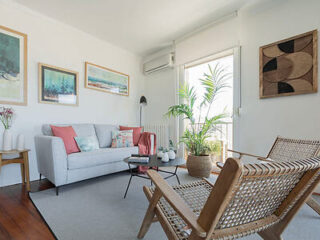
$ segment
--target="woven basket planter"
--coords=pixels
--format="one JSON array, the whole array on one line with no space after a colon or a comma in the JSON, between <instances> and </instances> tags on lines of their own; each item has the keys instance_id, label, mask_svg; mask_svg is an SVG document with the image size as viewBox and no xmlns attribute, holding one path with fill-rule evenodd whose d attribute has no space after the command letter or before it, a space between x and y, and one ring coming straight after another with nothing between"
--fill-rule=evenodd
<instances>
[{"instance_id":1,"label":"woven basket planter","mask_svg":"<svg viewBox=\"0 0 320 240\"><path fill-rule=\"evenodd\" d=\"M189 175L195 177L209 177L212 169L212 161L210 156L198 156L188 155L187 162L187 167Z\"/></svg>"}]
</instances>

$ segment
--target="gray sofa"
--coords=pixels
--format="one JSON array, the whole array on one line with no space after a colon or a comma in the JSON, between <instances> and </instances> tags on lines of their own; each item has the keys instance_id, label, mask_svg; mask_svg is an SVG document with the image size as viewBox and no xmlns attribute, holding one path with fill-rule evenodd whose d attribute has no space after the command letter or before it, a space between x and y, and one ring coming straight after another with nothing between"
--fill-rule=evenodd
<instances>
[{"instance_id":1,"label":"gray sofa","mask_svg":"<svg viewBox=\"0 0 320 240\"><path fill-rule=\"evenodd\" d=\"M120 148L111 148L112 137L111 136L113 130L117 130L118 126L114 125L100 124L73 124L63 125L59 124L59 126L72 126L78 136L82 137L91 136L96 136L98 140L100 149L89 152L80 152L67 155L64 144L61 138L52 136L50 125L42 125L42 131L43 135L39 135L35 136L35 143L39 173L44 176L56 186L57 193L58 195L58 187L64 185L91 178L117 172L129 169L127 165L122 159L138 153L138 147Z\"/></svg>"}]
</instances>

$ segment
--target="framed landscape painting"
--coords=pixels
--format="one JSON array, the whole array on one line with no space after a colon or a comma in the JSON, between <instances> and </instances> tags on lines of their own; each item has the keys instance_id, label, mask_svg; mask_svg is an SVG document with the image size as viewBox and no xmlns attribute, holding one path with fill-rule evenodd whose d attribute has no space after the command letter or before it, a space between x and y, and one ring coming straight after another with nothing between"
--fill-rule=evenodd
<instances>
[{"instance_id":1,"label":"framed landscape painting","mask_svg":"<svg viewBox=\"0 0 320 240\"><path fill-rule=\"evenodd\" d=\"M3 26L0 26L0 93L0 104L27 105L27 35L11 29L7 28Z\"/></svg>"},{"instance_id":2,"label":"framed landscape painting","mask_svg":"<svg viewBox=\"0 0 320 240\"><path fill-rule=\"evenodd\" d=\"M87 62L85 64L85 87L96 90L103 91L116 94L128 96L129 94L129 75L116 71L100 66Z\"/></svg>"},{"instance_id":3,"label":"framed landscape painting","mask_svg":"<svg viewBox=\"0 0 320 240\"><path fill-rule=\"evenodd\" d=\"M77 72L45 64L39 63L39 103L59 104L75 106L78 106L78 72Z\"/></svg>"},{"instance_id":4,"label":"framed landscape painting","mask_svg":"<svg viewBox=\"0 0 320 240\"><path fill-rule=\"evenodd\" d=\"M318 61L317 30L312 31L286 39L261 47L260 48L260 98L264 98L313 93L317 92L318 78Z\"/></svg>"}]
</instances>

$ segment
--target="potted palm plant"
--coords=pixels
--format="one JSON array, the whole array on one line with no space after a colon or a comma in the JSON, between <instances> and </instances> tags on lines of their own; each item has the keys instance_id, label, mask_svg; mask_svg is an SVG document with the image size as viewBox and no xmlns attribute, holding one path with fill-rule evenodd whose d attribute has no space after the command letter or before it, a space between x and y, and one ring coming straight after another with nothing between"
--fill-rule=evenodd
<instances>
[{"instance_id":1,"label":"potted palm plant","mask_svg":"<svg viewBox=\"0 0 320 240\"><path fill-rule=\"evenodd\" d=\"M209 177L212 169L212 162L209 154L210 150L210 146L208 140L216 129L216 125L223 123L223 120L227 115L223 113L212 116L212 111L213 103L217 96L224 88L228 87L226 81L230 76L226 69L217 64L212 69L209 64L209 73L204 73L203 78L199 79L200 84L204 89L203 95L198 97L195 88L186 83L180 87L179 96L182 103L169 107L168 111L166 115L170 117L176 117L181 116L189 122L188 126L185 130L180 140L180 141L184 143L188 151L187 166L189 175L196 177ZM198 114L196 122L195 111L198 107L197 115Z\"/></svg>"}]
</instances>

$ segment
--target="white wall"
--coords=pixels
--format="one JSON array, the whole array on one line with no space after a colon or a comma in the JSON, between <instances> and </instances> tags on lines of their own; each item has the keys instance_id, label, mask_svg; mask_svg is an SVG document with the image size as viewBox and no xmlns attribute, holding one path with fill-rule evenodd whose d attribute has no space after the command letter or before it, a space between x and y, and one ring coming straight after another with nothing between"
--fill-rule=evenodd
<instances>
[{"instance_id":1,"label":"white wall","mask_svg":"<svg viewBox=\"0 0 320 240\"><path fill-rule=\"evenodd\" d=\"M107 123L137 125L139 121L139 98L144 90L144 77L140 70L140 57L73 28L41 15L16 4L5 1L0 1L0 24L28 35L28 106L12 106L17 114L12 129L14 136L20 133L24 134L26 138L26 147L30 148L30 172L32 180L37 179L38 175L33 136L41 132L41 124L46 123ZM40 62L57 66L80 72L79 73L79 107L75 107L44 104L38 104L38 64ZM84 88L84 61L92 62L130 75L130 97L109 94ZM15 165L2 166L0 177L0 186L13 184L21 182L19 166ZM0 137L4 128L0 127ZM0 144L2 145L2 138Z\"/></svg>"},{"instance_id":2,"label":"white wall","mask_svg":"<svg viewBox=\"0 0 320 240\"><path fill-rule=\"evenodd\" d=\"M177 66L188 62L220 51L238 44L241 45L241 90L242 110L239 122L240 141L237 145L241 150L262 155L266 155L277 135L295 138L310 139L320 139L320 113L317 109L320 98L320 93L265 99L259 99L259 47L273 42L316 29L320 28L320 1L316 0L303 1L299 0L258 0L245 7L239 11L238 17L219 24L184 41L177 44L176 49ZM159 89L159 83L156 87L159 96L166 88Z\"/></svg>"},{"instance_id":3,"label":"white wall","mask_svg":"<svg viewBox=\"0 0 320 240\"><path fill-rule=\"evenodd\" d=\"M168 68L151 74L145 77L145 95L147 99L148 103L145 109L145 113L144 115L146 124L160 124L164 123L169 125L169 138L173 140L175 139L174 124L175 124L174 119L163 116L168 110L169 107L175 103L176 88L175 85L175 68ZM169 53L173 51L170 47L158 52L143 59L143 62L146 62L157 57L162 56Z\"/></svg>"}]
</instances>

